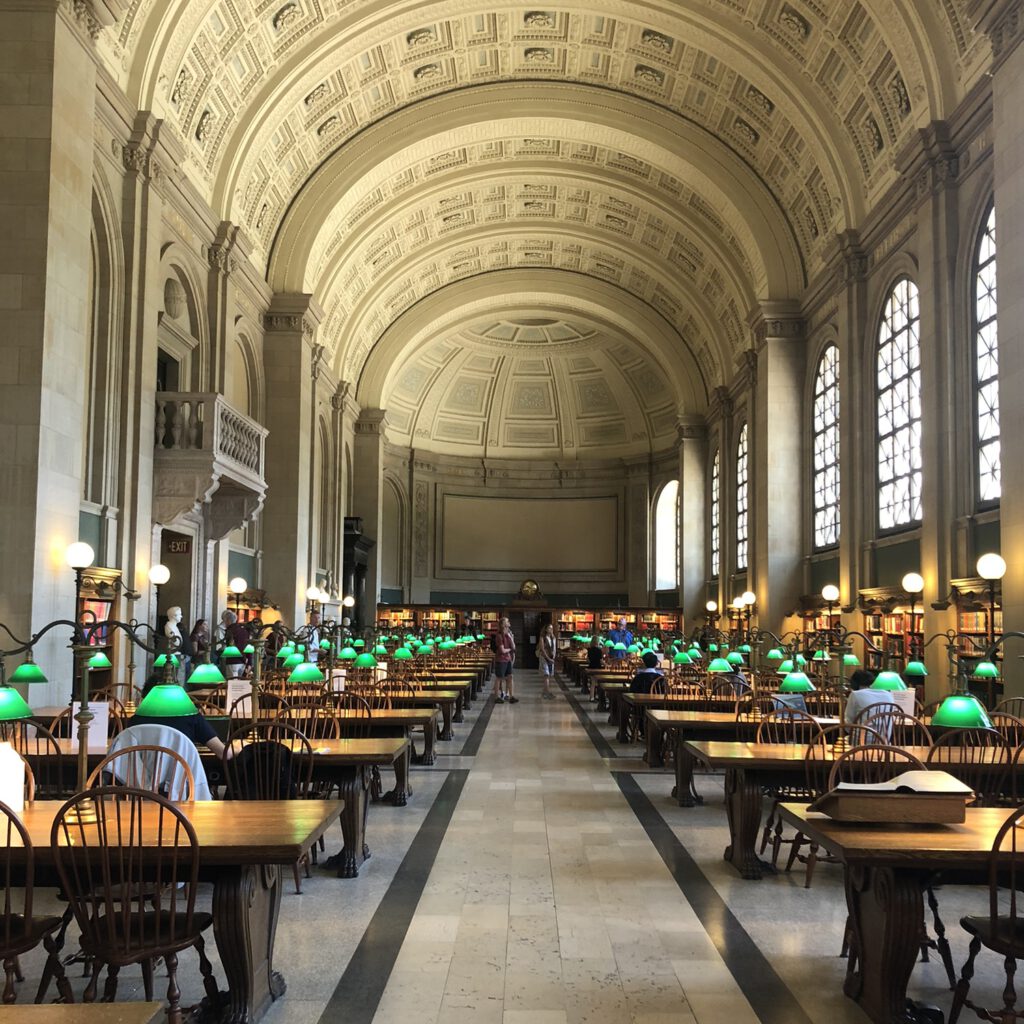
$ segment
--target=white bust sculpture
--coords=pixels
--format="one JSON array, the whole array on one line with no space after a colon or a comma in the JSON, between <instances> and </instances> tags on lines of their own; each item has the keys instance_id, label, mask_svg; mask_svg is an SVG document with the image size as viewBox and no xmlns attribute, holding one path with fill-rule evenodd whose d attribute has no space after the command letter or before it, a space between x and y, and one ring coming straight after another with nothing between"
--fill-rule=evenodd
<instances>
[{"instance_id":1,"label":"white bust sculpture","mask_svg":"<svg viewBox=\"0 0 1024 1024\"><path fill-rule=\"evenodd\" d=\"M167 619L164 629L164 633L167 640L169 649L173 651L180 650L182 643L182 638L179 625L182 619L182 609L178 606L173 606L167 609Z\"/></svg>"}]
</instances>

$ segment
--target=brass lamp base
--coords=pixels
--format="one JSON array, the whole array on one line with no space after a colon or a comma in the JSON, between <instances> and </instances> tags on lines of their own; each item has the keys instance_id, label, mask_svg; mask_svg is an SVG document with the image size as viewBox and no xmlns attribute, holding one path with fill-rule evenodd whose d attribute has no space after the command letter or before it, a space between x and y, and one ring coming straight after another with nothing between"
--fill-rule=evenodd
<instances>
[{"instance_id":1,"label":"brass lamp base","mask_svg":"<svg viewBox=\"0 0 1024 1024\"><path fill-rule=\"evenodd\" d=\"M66 820L70 823L80 825L96 824L98 820L98 816L94 800L91 797L77 802L75 806L69 810Z\"/></svg>"},{"instance_id":2,"label":"brass lamp base","mask_svg":"<svg viewBox=\"0 0 1024 1024\"><path fill-rule=\"evenodd\" d=\"M850 743L849 738L845 735L840 735L832 744L830 749L833 755L839 755L846 752L850 749Z\"/></svg>"}]
</instances>

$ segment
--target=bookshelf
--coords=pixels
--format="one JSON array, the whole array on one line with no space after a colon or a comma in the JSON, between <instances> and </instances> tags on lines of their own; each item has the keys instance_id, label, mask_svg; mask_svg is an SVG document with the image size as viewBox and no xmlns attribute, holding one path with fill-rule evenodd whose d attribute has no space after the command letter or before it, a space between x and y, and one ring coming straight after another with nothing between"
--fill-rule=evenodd
<instances>
[{"instance_id":1,"label":"bookshelf","mask_svg":"<svg viewBox=\"0 0 1024 1024\"><path fill-rule=\"evenodd\" d=\"M386 632L400 629L411 630L416 628L416 617L414 609L410 607L378 607L377 628Z\"/></svg>"},{"instance_id":2,"label":"bookshelf","mask_svg":"<svg viewBox=\"0 0 1024 1024\"><path fill-rule=\"evenodd\" d=\"M923 613L915 610L912 616L909 611L896 610L890 611L872 610L865 613L864 622L864 632L874 645L886 653L891 661L902 664L911 659L915 652L919 657L923 641L922 623ZM876 670L884 668L882 655L866 649L864 659L865 667Z\"/></svg>"},{"instance_id":3,"label":"bookshelf","mask_svg":"<svg viewBox=\"0 0 1024 1024\"><path fill-rule=\"evenodd\" d=\"M639 612L638 632L642 634L653 634L661 636L680 633L681 629L681 617L678 612L658 611L648 611Z\"/></svg>"},{"instance_id":4,"label":"bookshelf","mask_svg":"<svg viewBox=\"0 0 1024 1024\"><path fill-rule=\"evenodd\" d=\"M635 634L637 630L637 612L624 609L607 609L599 612L599 626L600 632L605 633L612 629L616 628L619 619L625 619L627 629Z\"/></svg>"},{"instance_id":5,"label":"bookshelf","mask_svg":"<svg viewBox=\"0 0 1024 1024\"><path fill-rule=\"evenodd\" d=\"M559 609L554 612L554 623L558 637L562 639L569 639L575 634L591 635L594 629L595 617L595 612L576 609Z\"/></svg>"}]
</instances>

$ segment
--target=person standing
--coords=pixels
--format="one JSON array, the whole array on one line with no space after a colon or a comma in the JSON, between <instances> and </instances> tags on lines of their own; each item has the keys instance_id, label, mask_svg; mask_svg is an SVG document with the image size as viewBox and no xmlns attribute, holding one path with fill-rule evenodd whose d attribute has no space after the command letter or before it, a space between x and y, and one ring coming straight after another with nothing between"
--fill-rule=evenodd
<instances>
[{"instance_id":1,"label":"person standing","mask_svg":"<svg viewBox=\"0 0 1024 1024\"><path fill-rule=\"evenodd\" d=\"M496 703L518 703L518 699L514 695L513 667L516 649L515 640L510 628L510 623L508 617L502 617L500 621L495 641L494 665L496 698Z\"/></svg>"},{"instance_id":2,"label":"person standing","mask_svg":"<svg viewBox=\"0 0 1024 1024\"><path fill-rule=\"evenodd\" d=\"M319 610L314 610L309 613L308 636L306 643L306 661L316 664L320 651L319 645L321 640L321 619Z\"/></svg>"},{"instance_id":3,"label":"person standing","mask_svg":"<svg viewBox=\"0 0 1024 1024\"><path fill-rule=\"evenodd\" d=\"M633 642L633 634L627 627L627 623L625 617L619 617L616 629L609 630L609 638L616 644L622 643L628 648ZM622 650L616 650L613 648L610 652L613 659L619 660L625 657L626 652Z\"/></svg>"},{"instance_id":4,"label":"person standing","mask_svg":"<svg viewBox=\"0 0 1024 1024\"><path fill-rule=\"evenodd\" d=\"M204 662L210 649L210 640L208 627L205 619L198 619L195 624L191 632L190 637L193 649L193 656L196 662Z\"/></svg>"},{"instance_id":5,"label":"person standing","mask_svg":"<svg viewBox=\"0 0 1024 1024\"><path fill-rule=\"evenodd\" d=\"M551 689L551 681L555 673L556 642L553 627L550 623L542 628L536 651L539 663L539 668L543 685L542 699L550 701L556 699Z\"/></svg>"},{"instance_id":6,"label":"person standing","mask_svg":"<svg viewBox=\"0 0 1024 1024\"><path fill-rule=\"evenodd\" d=\"M236 646L242 652L249 642L249 635L244 625L238 621L235 612L228 610L224 610L221 615L221 621L224 637L224 646ZM229 675L236 678L243 675L246 665L246 655L224 659L224 663L228 670Z\"/></svg>"}]
</instances>

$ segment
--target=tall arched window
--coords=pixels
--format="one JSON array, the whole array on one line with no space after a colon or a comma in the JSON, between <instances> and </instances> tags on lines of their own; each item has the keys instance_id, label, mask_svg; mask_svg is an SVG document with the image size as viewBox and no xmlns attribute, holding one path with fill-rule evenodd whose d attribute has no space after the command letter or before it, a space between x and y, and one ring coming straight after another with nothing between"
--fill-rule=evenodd
<instances>
[{"instance_id":1,"label":"tall arched window","mask_svg":"<svg viewBox=\"0 0 1024 1024\"><path fill-rule=\"evenodd\" d=\"M920 395L919 294L916 286L908 277L896 282L889 296L879 331L877 357L878 427L878 509L880 530L888 530L917 523L921 520L921 410Z\"/></svg>"},{"instance_id":2,"label":"tall arched window","mask_svg":"<svg viewBox=\"0 0 1024 1024\"><path fill-rule=\"evenodd\" d=\"M675 589L678 585L678 554L679 520L678 481L674 480L664 486L657 500L655 511L655 585L658 590Z\"/></svg>"},{"instance_id":3,"label":"tall arched window","mask_svg":"<svg viewBox=\"0 0 1024 1024\"><path fill-rule=\"evenodd\" d=\"M977 490L979 504L997 502L1001 496L1001 478L998 365L995 210L992 206L980 236L976 253L974 308L976 404Z\"/></svg>"},{"instance_id":4,"label":"tall arched window","mask_svg":"<svg viewBox=\"0 0 1024 1024\"><path fill-rule=\"evenodd\" d=\"M745 422L739 434L736 452L736 568L743 569L748 566L748 472L748 428Z\"/></svg>"},{"instance_id":5,"label":"tall arched window","mask_svg":"<svg viewBox=\"0 0 1024 1024\"><path fill-rule=\"evenodd\" d=\"M720 569L720 452L716 451L713 459L711 475L711 499L710 503L711 521L711 577L718 577Z\"/></svg>"},{"instance_id":6,"label":"tall arched window","mask_svg":"<svg viewBox=\"0 0 1024 1024\"><path fill-rule=\"evenodd\" d=\"M836 345L829 345L818 363L814 384L813 413L813 490L814 546L820 550L838 545L840 525L840 492L839 379L839 353Z\"/></svg>"}]
</instances>

